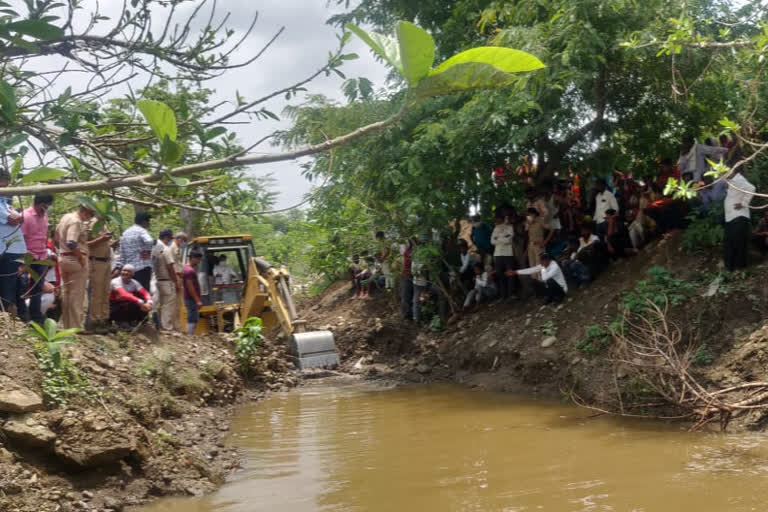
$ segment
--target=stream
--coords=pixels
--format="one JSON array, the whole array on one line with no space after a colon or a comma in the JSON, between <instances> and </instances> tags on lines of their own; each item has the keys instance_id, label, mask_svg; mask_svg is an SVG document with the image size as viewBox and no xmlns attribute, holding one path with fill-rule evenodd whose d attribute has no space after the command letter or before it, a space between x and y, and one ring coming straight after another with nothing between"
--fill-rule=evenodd
<instances>
[{"instance_id":1,"label":"stream","mask_svg":"<svg viewBox=\"0 0 768 512\"><path fill-rule=\"evenodd\" d=\"M444 385L386 389L365 384L317 383L242 408L233 420L231 441L244 451L243 467L215 494L202 498L160 500L138 512L219 512L496 511L519 512L523 511L716 512L764 511L768 509L768 436L761 434L689 434L680 425L592 416L592 412L561 403L525 400L506 394L484 392Z\"/></svg>"}]
</instances>

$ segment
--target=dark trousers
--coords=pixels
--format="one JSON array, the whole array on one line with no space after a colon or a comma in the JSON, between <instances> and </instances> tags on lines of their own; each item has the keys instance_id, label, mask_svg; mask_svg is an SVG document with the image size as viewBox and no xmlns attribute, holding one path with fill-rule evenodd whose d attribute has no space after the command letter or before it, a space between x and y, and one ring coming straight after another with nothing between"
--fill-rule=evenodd
<instances>
[{"instance_id":1,"label":"dark trousers","mask_svg":"<svg viewBox=\"0 0 768 512\"><path fill-rule=\"evenodd\" d=\"M558 302L562 301L566 294L562 287L557 282L552 279L549 279L543 282L538 280L533 281L536 295L546 298L547 302Z\"/></svg>"},{"instance_id":2,"label":"dark trousers","mask_svg":"<svg viewBox=\"0 0 768 512\"><path fill-rule=\"evenodd\" d=\"M725 224L724 249L724 263L727 270L731 271L743 268L746 268L750 237L750 220L745 217L739 217Z\"/></svg>"},{"instance_id":3,"label":"dark trousers","mask_svg":"<svg viewBox=\"0 0 768 512\"><path fill-rule=\"evenodd\" d=\"M509 270L516 270L516 261L514 256L495 256L494 261L496 274L496 278L499 296L503 299L511 296L515 289L514 282L514 277L506 277L505 272Z\"/></svg>"},{"instance_id":4,"label":"dark trousers","mask_svg":"<svg viewBox=\"0 0 768 512\"><path fill-rule=\"evenodd\" d=\"M411 318L413 296L414 292L413 282L410 277L403 277L401 281L401 288L400 305L402 318L407 319Z\"/></svg>"},{"instance_id":5,"label":"dark trousers","mask_svg":"<svg viewBox=\"0 0 768 512\"><path fill-rule=\"evenodd\" d=\"M0 303L3 311L8 311L16 304L18 283L17 272L20 264L18 260L23 258L24 254L6 253L0 254Z\"/></svg>"},{"instance_id":6,"label":"dark trousers","mask_svg":"<svg viewBox=\"0 0 768 512\"><path fill-rule=\"evenodd\" d=\"M133 278L141 284L144 289L148 291L150 290L150 286L152 271L151 267L148 267L135 272Z\"/></svg>"},{"instance_id":7,"label":"dark trousers","mask_svg":"<svg viewBox=\"0 0 768 512\"><path fill-rule=\"evenodd\" d=\"M29 293L30 302L29 305L29 314L30 320L42 325L44 317L41 311L41 300L43 285L45 281L44 277L47 271L51 267L44 265L30 265L31 274L30 272L31 289Z\"/></svg>"},{"instance_id":8,"label":"dark trousers","mask_svg":"<svg viewBox=\"0 0 768 512\"><path fill-rule=\"evenodd\" d=\"M139 305L132 302L124 301L120 301L118 302L110 302L110 321L121 323L123 322L132 324L142 322L147 316L147 312L142 311Z\"/></svg>"}]
</instances>

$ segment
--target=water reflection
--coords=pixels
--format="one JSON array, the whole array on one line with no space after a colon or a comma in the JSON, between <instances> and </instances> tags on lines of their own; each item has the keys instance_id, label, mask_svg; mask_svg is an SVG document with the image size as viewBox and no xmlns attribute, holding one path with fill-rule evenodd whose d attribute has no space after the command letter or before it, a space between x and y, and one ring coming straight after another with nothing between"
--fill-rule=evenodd
<instances>
[{"instance_id":1,"label":"water reflection","mask_svg":"<svg viewBox=\"0 0 768 512\"><path fill-rule=\"evenodd\" d=\"M484 393L442 386L386 390L361 386L311 387L275 397L243 410L233 425L235 440L246 452L244 467L219 493L205 499L164 501L144 510L153 512L352 511L682 511L747 511L768 509L768 445L763 436L692 435L680 431L679 427L648 422L630 423L606 418L585 420L586 412L559 404L521 401L504 394Z\"/></svg>"}]
</instances>

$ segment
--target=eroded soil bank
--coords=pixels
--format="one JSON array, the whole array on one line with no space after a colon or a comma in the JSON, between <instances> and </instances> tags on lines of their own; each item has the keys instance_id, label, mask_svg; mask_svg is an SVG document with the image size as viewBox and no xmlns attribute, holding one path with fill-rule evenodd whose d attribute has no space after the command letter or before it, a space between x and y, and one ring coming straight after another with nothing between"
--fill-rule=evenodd
<instances>
[{"instance_id":1,"label":"eroded soil bank","mask_svg":"<svg viewBox=\"0 0 768 512\"><path fill-rule=\"evenodd\" d=\"M63 406L42 402L45 374L41 371L32 344L18 325L10 326L0 340L0 511L120 510L166 495L202 495L220 486L239 463L238 452L224 442L233 408L239 403L257 400L269 391L294 386L298 380L281 345L267 341L253 361L254 375L247 383L238 372L231 340L215 335L200 337L158 334L150 330L115 336L82 336L64 352L88 383Z\"/></svg>"},{"instance_id":2,"label":"eroded soil bank","mask_svg":"<svg viewBox=\"0 0 768 512\"><path fill-rule=\"evenodd\" d=\"M738 274L721 274L719 254L692 254L682 249L679 234L655 241L634 258L614 263L586 288L571 291L566 302L558 306L543 306L535 298L493 303L476 312L459 316L440 332L432 332L401 319L395 297L382 293L369 300L351 298L350 283L337 283L323 295L304 305L312 328L328 328L333 331L347 371L369 377L422 382L447 380L485 389L568 399L575 395L589 404L612 410L637 407L631 413L663 416L668 410L644 410L639 405L655 400L652 392L631 369L617 363L612 353L610 336L588 336L598 328L605 333L619 315L619 305L628 292L642 287L654 270L664 269L669 282L663 293L680 296L676 304L670 306L668 319L681 330L683 338L698 345L691 371L702 385L712 390L768 379L768 324L764 324L768 310L767 265L761 262ZM768 420L765 409L743 411L729 423L729 430L762 429Z\"/></svg>"}]
</instances>

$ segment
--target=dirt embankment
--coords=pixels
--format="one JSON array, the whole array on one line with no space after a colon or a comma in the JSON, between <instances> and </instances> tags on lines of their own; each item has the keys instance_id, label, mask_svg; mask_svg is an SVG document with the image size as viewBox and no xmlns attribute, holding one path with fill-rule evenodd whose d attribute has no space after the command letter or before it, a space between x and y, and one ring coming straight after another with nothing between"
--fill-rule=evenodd
<instances>
[{"instance_id":1,"label":"dirt embankment","mask_svg":"<svg viewBox=\"0 0 768 512\"><path fill-rule=\"evenodd\" d=\"M333 331L342 356L344 369L374 378L388 377L412 381L451 380L474 387L548 396L562 396L564 390L573 390L592 404L616 403L617 396L631 400L641 384L610 359L610 340L602 350L592 350L584 345L588 332L598 327L604 330L617 318L622 294L633 289L653 266L668 269L676 278L692 284L694 290L683 303L671 309L670 315L687 339L694 339L703 346L697 356L696 375L705 383L715 388L759 380L768 380L768 371L762 362L768 361L768 325L763 326L768 305L768 289L764 284L766 264L757 265L721 284L711 296L705 297L719 272L717 255L693 255L681 249L680 234L653 242L636 257L613 264L588 287L571 291L567 300L559 306L544 306L536 299L499 302L482 307L478 312L461 316L442 332L431 332L401 319L395 297L383 293L369 300L352 299L349 283L337 283L307 306L311 328L327 327ZM768 421L759 411L742 418L741 426L755 428Z\"/></svg>"},{"instance_id":2,"label":"dirt embankment","mask_svg":"<svg viewBox=\"0 0 768 512\"><path fill-rule=\"evenodd\" d=\"M217 335L194 337L183 335L159 335L151 330L113 336L86 336L64 349L67 358L85 379L63 407L43 400L43 381L51 376L41 370L32 345L17 325L0 335L0 511L13 511L120 510L165 495L200 495L213 490L238 466L238 453L226 443L230 414L239 401L257 399L267 391L295 385L298 379L291 373L293 367L281 346L266 341L253 361L255 368L253 379L247 382L237 373L232 341Z\"/></svg>"}]
</instances>

